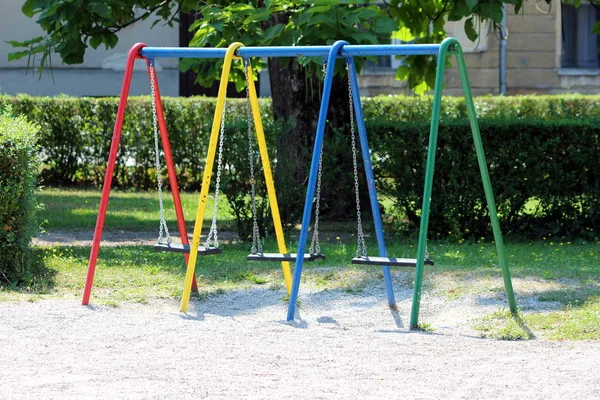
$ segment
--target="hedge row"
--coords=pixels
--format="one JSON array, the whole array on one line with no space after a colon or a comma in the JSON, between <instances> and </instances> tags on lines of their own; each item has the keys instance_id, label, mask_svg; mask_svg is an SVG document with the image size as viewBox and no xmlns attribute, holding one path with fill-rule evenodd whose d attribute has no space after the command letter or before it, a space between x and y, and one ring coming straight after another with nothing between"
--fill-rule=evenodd
<instances>
[{"instance_id":1,"label":"hedge row","mask_svg":"<svg viewBox=\"0 0 600 400\"><path fill-rule=\"evenodd\" d=\"M111 141L118 99L110 98L74 98L70 97L40 98L21 96L14 98L0 96L0 108L4 102L11 104L16 111L24 114L41 127L39 140L43 166L42 177L45 185L60 185L81 184L98 186L102 184ZM198 98L193 100L185 99L164 99L164 109L175 162L179 169L181 189L197 189L203 169L203 162L211 126L215 103L211 98ZM137 97L129 100L120 146L114 180L115 187L134 187L147 189L155 185L154 145L151 104L148 97ZM245 108L240 101L231 101L228 106L227 122L233 121Z\"/></svg>"},{"instance_id":2,"label":"hedge row","mask_svg":"<svg viewBox=\"0 0 600 400\"><path fill-rule=\"evenodd\" d=\"M30 262L29 246L35 225L34 221L36 205L34 193L39 168L36 143L38 128L23 117L13 117L10 108L4 110L0 106L0 283L8 283L17 284L30 277L33 266Z\"/></svg>"},{"instance_id":3,"label":"hedge row","mask_svg":"<svg viewBox=\"0 0 600 400\"><path fill-rule=\"evenodd\" d=\"M476 99L491 176L503 225L510 232L541 234L548 232L585 236L597 234L600 213L598 173L599 168L598 119L589 122L584 117L600 116L600 96L569 95L563 96L484 97ZM118 99L20 97L0 97L0 104L9 103L41 126L40 141L44 166L43 175L45 184L102 184ZM428 136L431 97L367 97L363 101L380 191L396 201L397 207L388 213L408 216L401 226L416 227L421 201L425 157L423 140ZM477 236L489 234L487 212L469 130L464 121L466 112L463 99L444 97L430 230L437 235ZM164 108L181 189L198 189L216 100L209 98L165 98ZM129 101L114 182L116 186L146 189L155 187L153 156L152 118L149 97L135 97ZM227 101L226 161L229 165L223 188L243 226L248 216L248 179L245 105L244 100ZM323 179L327 182L349 182L342 187L352 191L351 163L347 133L336 133L326 144L325 170L330 176ZM261 100L269 148L274 152L278 129L272 121L270 100ZM324 199L324 208L334 209L340 198L336 187L329 194L336 202ZM351 194L336 213L343 215L351 205ZM279 188L280 196L296 193L291 189ZM266 204L259 209L266 213Z\"/></svg>"},{"instance_id":4,"label":"hedge row","mask_svg":"<svg viewBox=\"0 0 600 400\"><path fill-rule=\"evenodd\" d=\"M543 121L539 120L482 120L480 127L492 184L503 230L508 233L540 237L547 234L587 237L597 237L600 223L600 121L578 120ZM441 237L489 237L491 230L484 192L470 129L466 121L453 121L440 125L430 219L430 232ZM377 181L381 192L396 201L395 212L408 217L403 223L418 229L426 161L425 147L430 128L424 123L405 123L399 128L396 123L382 122L370 124Z\"/></svg>"},{"instance_id":5,"label":"hedge row","mask_svg":"<svg viewBox=\"0 0 600 400\"><path fill-rule=\"evenodd\" d=\"M0 108L4 104L11 104L16 112L24 114L41 127L39 142L42 149L43 179L46 184L73 184L100 185L104 175L104 169L112 134L118 98L78 98L66 97L42 98L23 96L14 97L0 96ZM215 98L164 98L164 109L176 164L179 169L181 189L197 189L203 168L202 159L205 154L215 106ZM146 188L154 187L152 119L149 97L134 97L129 100L114 182L115 186ZM481 97L475 100L479 119L577 119L583 116L600 116L600 96L566 95L560 96ZM429 121L432 101L431 97L381 96L363 99L366 121ZM443 120L462 119L466 114L464 99L447 97L443 99L442 110ZM226 121L231 122L245 119L245 100L229 100ZM272 117L270 100L262 99L261 108L266 124L272 123ZM269 135L272 148L275 142L273 135Z\"/></svg>"}]
</instances>

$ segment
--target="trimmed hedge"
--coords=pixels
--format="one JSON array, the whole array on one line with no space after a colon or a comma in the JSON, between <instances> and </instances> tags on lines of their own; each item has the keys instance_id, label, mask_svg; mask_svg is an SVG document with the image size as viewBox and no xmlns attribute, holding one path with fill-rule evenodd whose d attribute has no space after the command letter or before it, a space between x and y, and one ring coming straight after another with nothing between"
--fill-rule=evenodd
<instances>
[{"instance_id":1,"label":"trimmed hedge","mask_svg":"<svg viewBox=\"0 0 600 400\"><path fill-rule=\"evenodd\" d=\"M503 231L522 236L542 236L548 234L597 238L600 222L600 121L576 120L543 121L539 120L484 120L479 123L492 184ZM483 188L470 129L466 121L451 121L440 125L433 189L429 232L435 237L490 237L491 229ZM381 193L397 201L395 213L407 216L407 224L414 229L418 229L426 161L425 145L429 135L429 124L416 122L399 125L386 122L369 125L377 180Z\"/></svg>"},{"instance_id":2,"label":"trimmed hedge","mask_svg":"<svg viewBox=\"0 0 600 400\"><path fill-rule=\"evenodd\" d=\"M3 111L0 108L0 283L6 283L17 284L29 278L32 271L31 258L29 250L29 246L35 226L35 218L36 203L34 195L39 167L37 153L38 149L36 143L38 130L37 126L28 122L23 116L12 117L10 108Z\"/></svg>"},{"instance_id":3,"label":"trimmed hedge","mask_svg":"<svg viewBox=\"0 0 600 400\"><path fill-rule=\"evenodd\" d=\"M600 209L598 186L598 119L588 122L583 118L600 117L600 96L562 95L556 96L482 97L475 99L491 175L504 230L511 233L542 235L549 232L587 237L597 235ZM44 182L48 185L100 185L103 179L118 100L114 98L44 98L0 96L0 105L8 103L41 126L40 140ZM425 158L423 140L428 137L432 98L428 97L382 96L362 99L380 190L395 200L398 207L388 213L408 216L398 227L416 227L420 210ZM435 235L465 237L489 236L489 224L479 175L466 118L464 99L444 97L430 229ZM196 98L164 98L164 108L180 185L183 190L199 189L216 99L200 97ZM152 118L149 97L134 97L129 100L114 182L115 187L156 188L153 160ZM249 184L248 179L245 99L227 101L225 159L228 166L223 188L240 222L240 234L247 231ZM323 206L334 215L344 212L348 204L339 205L338 189L352 187L350 149L347 134L335 133L325 144L324 172L331 174L324 181L336 182L339 187L324 197ZM279 130L273 122L270 99L261 99L260 103L272 160ZM279 188L280 204L286 203L285 196L297 196L296 191ZM268 218L267 204L261 204L261 229L265 229ZM527 206L536 206L535 210L525 212Z\"/></svg>"},{"instance_id":4,"label":"trimmed hedge","mask_svg":"<svg viewBox=\"0 0 600 400\"><path fill-rule=\"evenodd\" d=\"M15 112L23 114L40 126L39 144L42 149L43 181L48 185L69 185L78 184L98 186L102 183L111 140L118 98L77 98L69 97L41 98L25 96L0 96L0 108L5 104L11 104ZM198 189L216 101L212 98L198 97L194 98L164 98L164 109L175 163L178 169L180 185L183 190ZM129 99L113 185L117 187L133 187L147 189L155 186L155 172L153 164L153 142L150 97L133 97ZM555 96L481 97L475 99L479 119L539 119L543 120L574 119L592 116L600 116L600 96L572 95ZM362 99L366 121L430 121L432 97L380 96ZM443 120L461 119L466 118L466 109L462 98L444 97L442 105ZM233 124L245 119L245 99L230 99L227 103L226 122ZM265 124L272 125L272 112L270 99L261 99L260 104ZM269 147L274 148L276 141L273 131L267 137Z\"/></svg>"},{"instance_id":5,"label":"trimmed hedge","mask_svg":"<svg viewBox=\"0 0 600 400\"><path fill-rule=\"evenodd\" d=\"M42 98L20 96L16 97L0 97L0 108L4 102L12 105L15 111L26 115L40 126L39 144L42 150L42 179L46 185L68 185L79 184L97 186L102 184L113 131L118 99L112 98L76 98L70 97ZM165 116L181 188L185 190L197 189L202 179L203 159L206 153L215 104L211 98L179 99L165 98L164 103ZM150 97L136 97L129 99L113 182L114 187L134 187L144 189L156 187L156 173L154 165L154 145ZM226 121L230 122L245 114L245 105L238 101L230 101Z\"/></svg>"}]
</instances>

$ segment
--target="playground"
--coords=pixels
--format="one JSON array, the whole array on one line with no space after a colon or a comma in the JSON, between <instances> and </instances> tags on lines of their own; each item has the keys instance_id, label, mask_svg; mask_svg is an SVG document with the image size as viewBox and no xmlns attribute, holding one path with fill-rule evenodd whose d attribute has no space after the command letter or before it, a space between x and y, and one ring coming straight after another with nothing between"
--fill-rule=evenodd
<instances>
[{"instance_id":1,"label":"playground","mask_svg":"<svg viewBox=\"0 0 600 400\"><path fill-rule=\"evenodd\" d=\"M94 230L76 233L54 232L36 238L35 244L48 263L61 263L59 282L64 292L50 299L21 292L0 305L1 365L11 365L0 370L0 390L14 398L176 398L185 397L372 398L409 396L419 398L600 398L600 381L594 372L600 352L597 329L597 244L579 243L587 253L576 266L553 269L528 248L530 243L511 244L510 251L505 247L460 44L452 38L439 45L392 45L352 46L340 40L331 46L254 48L235 43L225 49L150 48L138 43L130 51ZM353 57L383 55L437 55L438 59L418 242L401 245L386 243ZM323 56L323 92L300 229L284 236L249 57ZM446 55L455 56L458 67L494 242L465 244L429 243L428 229ZM192 234L188 234L162 106L154 57L224 58L222 75ZM134 61L145 61L150 84L158 191L158 233L103 234ZM357 230L342 240L339 233L319 233L319 209L324 135L334 70L337 60L343 58L347 74ZM242 61L246 77L248 137L253 226L250 245L217 228L225 119L226 87L232 63ZM257 223L255 175L263 172L275 236L261 239ZM161 153L165 159L179 237L168 230L161 172ZM366 234L361 217L358 169L364 171L372 219L371 232ZM577 323L575 333L553 328L550 319L561 319L563 306L567 308L566 320L578 318L571 306L578 303L587 314ZM246 255L234 268L225 253ZM262 171L255 171L253 139L258 149ZM158 255L146 256L139 247L148 243ZM157 283L168 276L178 289ZM573 260L562 251L561 265ZM290 240L297 243L292 252L287 249ZM81 267L82 257L88 263L85 273ZM172 267L183 261L182 271ZM512 276L509 261L515 263Z\"/></svg>"}]
</instances>

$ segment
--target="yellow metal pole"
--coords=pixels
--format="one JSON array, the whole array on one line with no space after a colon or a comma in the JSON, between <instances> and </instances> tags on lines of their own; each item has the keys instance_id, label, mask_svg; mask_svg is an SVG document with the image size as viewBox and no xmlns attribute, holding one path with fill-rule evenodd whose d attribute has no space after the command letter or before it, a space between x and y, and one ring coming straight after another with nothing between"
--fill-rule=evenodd
<instances>
[{"instance_id":1,"label":"yellow metal pole","mask_svg":"<svg viewBox=\"0 0 600 400\"><path fill-rule=\"evenodd\" d=\"M217 100L209 144L202 184L196 216L192 242L190 246L190 251L180 307L181 312L187 312L191 290L192 282L197 260L198 247L200 244L200 238L202 230L203 218L206 206L206 202L208 195L219 134L225 103L227 87L232 61L235 57L235 51L243 45L237 42L230 45L227 50L224 60Z\"/></svg>"},{"instance_id":2,"label":"yellow metal pole","mask_svg":"<svg viewBox=\"0 0 600 400\"><path fill-rule=\"evenodd\" d=\"M268 152L264 132L252 70L250 64L248 67L248 80L249 96L258 143L265 179L274 226L279 250L280 253L287 253L286 244L281 221L277 199ZM288 296L291 292L292 276L289 262L282 262L282 269Z\"/></svg>"}]
</instances>

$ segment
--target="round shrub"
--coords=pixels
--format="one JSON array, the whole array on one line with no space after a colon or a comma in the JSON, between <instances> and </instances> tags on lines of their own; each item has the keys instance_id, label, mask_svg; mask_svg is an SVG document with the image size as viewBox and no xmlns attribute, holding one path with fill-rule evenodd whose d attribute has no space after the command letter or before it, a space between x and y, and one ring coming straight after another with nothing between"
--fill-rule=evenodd
<instances>
[{"instance_id":1,"label":"round shrub","mask_svg":"<svg viewBox=\"0 0 600 400\"><path fill-rule=\"evenodd\" d=\"M39 164L36 138L39 128L26 120L23 116L13 116L10 107L0 111L0 283L17 284L28 278L31 273L31 260L29 246L35 227L35 216L36 202L34 196L37 180Z\"/></svg>"}]
</instances>

